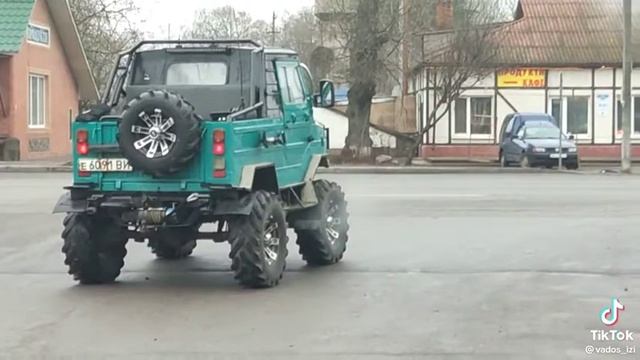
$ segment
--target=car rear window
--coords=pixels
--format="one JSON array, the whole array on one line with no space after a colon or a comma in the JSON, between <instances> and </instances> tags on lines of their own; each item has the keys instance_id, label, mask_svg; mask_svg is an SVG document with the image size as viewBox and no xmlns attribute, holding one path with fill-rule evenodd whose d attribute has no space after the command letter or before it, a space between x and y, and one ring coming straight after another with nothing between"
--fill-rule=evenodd
<instances>
[{"instance_id":1,"label":"car rear window","mask_svg":"<svg viewBox=\"0 0 640 360\"><path fill-rule=\"evenodd\" d=\"M223 85L227 83L227 65L222 62L190 62L186 63L175 63L170 65L167 70L166 79L166 85Z\"/></svg>"}]
</instances>

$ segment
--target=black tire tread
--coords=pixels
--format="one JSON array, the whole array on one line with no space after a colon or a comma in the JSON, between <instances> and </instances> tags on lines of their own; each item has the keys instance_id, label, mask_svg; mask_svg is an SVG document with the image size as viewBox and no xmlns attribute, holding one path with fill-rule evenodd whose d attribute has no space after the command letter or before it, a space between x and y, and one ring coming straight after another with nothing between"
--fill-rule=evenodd
<instances>
[{"instance_id":1,"label":"black tire tread","mask_svg":"<svg viewBox=\"0 0 640 360\"><path fill-rule=\"evenodd\" d=\"M297 236L296 242L299 247L299 252L304 260L310 265L319 266L334 264L341 260L347 248L349 224L348 223L348 213L345 209L345 220L344 246L342 250L336 253L331 249L326 239L326 232L322 229L294 229ZM318 207L321 207L331 192L337 192L339 197L343 200L346 208L347 203L344 199L345 195L341 188L338 184L324 180L315 180L314 187L318 201Z\"/></svg>"},{"instance_id":2,"label":"black tire tread","mask_svg":"<svg viewBox=\"0 0 640 360\"><path fill-rule=\"evenodd\" d=\"M150 237L147 245L158 258L170 260L182 259L191 255L197 244L196 237L197 237L198 229L195 225L191 227L167 229L163 230L159 230L158 234Z\"/></svg>"},{"instance_id":3,"label":"black tire tread","mask_svg":"<svg viewBox=\"0 0 640 360\"><path fill-rule=\"evenodd\" d=\"M266 191L258 191L252 194L252 212L247 216L239 216L229 220L231 250L229 256L232 261L231 269L235 272L235 278L244 286L255 288L273 287L279 283L286 267L286 261L282 261L282 266L279 270L279 275L275 277L270 276L265 267L263 249L261 245L265 220L269 216L268 212L270 207L281 216L285 225L284 236L281 240L285 259L287 255L286 245L288 241L286 234L286 223L284 219L284 212L277 198Z\"/></svg>"},{"instance_id":4,"label":"black tire tread","mask_svg":"<svg viewBox=\"0 0 640 360\"><path fill-rule=\"evenodd\" d=\"M65 255L65 263L68 267L68 273L82 284L99 284L113 282L120 274L121 269L124 265L124 259L127 253L126 246L126 239L118 226L110 223L100 224L98 220L83 214L68 214L63 221L64 227L62 234L64 242L62 251Z\"/></svg>"},{"instance_id":5,"label":"black tire tread","mask_svg":"<svg viewBox=\"0 0 640 360\"><path fill-rule=\"evenodd\" d=\"M195 107L181 96L181 95L163 90L150 90L137 96L124 106L123 113L146 99L156 97L163 97L169 104L179 110L181 119L189 123L188 129L185 136L179 140L186 143L184 150L180 154L181 156L176 158L172 165L164 169L144 170L156 177L162 177L174 174L184 168L195 156L200 145L201 139L201 119L195 113ZM147 169L146 164L138 161L135 157L127 157L134 168Z\"/></svg>"}]
</instances>

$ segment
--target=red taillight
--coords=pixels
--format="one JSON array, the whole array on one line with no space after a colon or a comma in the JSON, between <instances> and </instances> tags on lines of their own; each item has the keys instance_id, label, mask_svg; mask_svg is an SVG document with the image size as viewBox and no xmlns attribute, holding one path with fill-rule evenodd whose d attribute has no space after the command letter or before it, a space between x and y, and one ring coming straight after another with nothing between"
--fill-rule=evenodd
<instances>
[{"instance_id":1,"label":"red taillight","mask_svg":"<svg viewBox=\"0 0 640 360\"><path fill-rule=\"evenodd\" d=\"M88 132L85 130L78 130L76 133L76 149L78 154L81 155L86 155L89 153Z\"/></svg>"},{"instance_id":2,"label":"red taillight","mask_svg":"<svg viewBox=\"0 0 640 360\"><path fill-rule=\"evenodd\" d=\"M79 143L86 143L88 140L88 132L85 130L78 130L76 134L76 141Z\"/></svg>"},{"instance_id":3,"label":"red taillight","mask_svg":"<svg viewBox=\"0 0 640 360\"><path fill-rule=\"evenodd\" d=\"M214 130L213 136L214 140L214 143L223 143L225 139L225 134L223 130L217 129L219 130Z\"/></svg>"},{"instance_id":4,"label":"red taillight","mask_svg":"<svg viewBox=\"0 0 640 360\"><path fill-rule=\"evenodd\" d=\"M225 151L225 147L224 143L214 143L213 148L213 154L216 155L224 155Z\"/></svg>"},{"instance_id":5,"label":"red taillight","mask_svg":"<svg viewBox=\"0 0 640 360\"><path fill-rule=\"evenodd\" d=\"M225 134L223 130L214 130L213 135L213 154L216 155L224 155L225 151L225 144L224 142L225 138Z\"/></svg>"},{"instance_id":6,"label":"red taillight","mask_svg":"<svg viewBox=\"0 0 640 360\"><path fill-rule=\"evenodd\" d=\"M226 164L225 159L223 156L225 153L225 133L222 129L218 129L213 131L213 154L219 156L214 158L214 169L213 176L216 178L221 178L226 177Z\"/></svg>"},{"instance_id":7,"label":"red taillight","mask_svg":"<svg viewBox=\"0 0 640 360\"><path fill-rule=\"evenodd\" d=\"M78 143L77 146L77 150L78 154L83 155L87 155L89 152L89 145L86 143Z\"/></svg>"}]
</instances>

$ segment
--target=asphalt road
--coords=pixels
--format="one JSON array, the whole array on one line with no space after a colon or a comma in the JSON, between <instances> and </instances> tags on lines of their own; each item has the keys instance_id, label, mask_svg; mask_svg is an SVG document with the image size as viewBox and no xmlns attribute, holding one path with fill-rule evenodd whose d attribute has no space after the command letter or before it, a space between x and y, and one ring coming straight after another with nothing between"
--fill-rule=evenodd
<instances>
[{"instance_id":1,"label":"asphalt road","mask_svg":"<svg viewBox=\"0 0 640 360\"><path fill-rule=\"evenodd\" d=\"M68 183L68 174L0 174L0 359L324 359L601 359L601 355L585 355L585 346L620 346L617 342L593 342L590 329L606 329L599 319L599 310L617 295L625 306L616 328L634 331L640 339L640 176L556 174L541 174L429 175L327 175L344 186L349 201L351 232L345 261L328 268L307 268L300 259L291 233L288 270L280 286L267 290L247 290L236 285L229 270L228 245L200 242L193 257L180 263L155 260L144 244L130 243L124 271L117 284L105 286L77 286L66 273L60 248L61 217L49 214L63 186Z\"/></svg>"}]
</instances>

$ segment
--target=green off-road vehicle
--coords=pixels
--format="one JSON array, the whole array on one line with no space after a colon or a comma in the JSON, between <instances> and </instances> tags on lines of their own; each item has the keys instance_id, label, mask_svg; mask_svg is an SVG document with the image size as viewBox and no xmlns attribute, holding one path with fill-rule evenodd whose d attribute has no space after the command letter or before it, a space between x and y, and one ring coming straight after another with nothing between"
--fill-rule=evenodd
<instances>
[{"instance_id":1,"label":"green off-road vehicle","mask_svg":"<svg viewBox=\"0 0 640 360\"><path fill-rule=\"evenodd\" d=\"M318 166L327 166L328 131L314 121L313 106L331 107L335 100L333 83L321 80L318 94L314 94L311 74L293 50L266 49L251 40L236 41L144 41L120 56L101 104L78 117L72 126L73 156L73 184L57 203L54 212L65 213L62 250L71 275L82 283L105 283L114 281L123 267L127 241L146 242L158 258L179 259L191 254L199 239L230 243L231 268L240 283L250 287L270 287L276 285L283 275L287 253L287 227L294 228L302 257L310 265L328 265L340 261L346 248L348 225L345 197L340 187L332 182L314 179Z\"/></svg>"}]
</instances>

